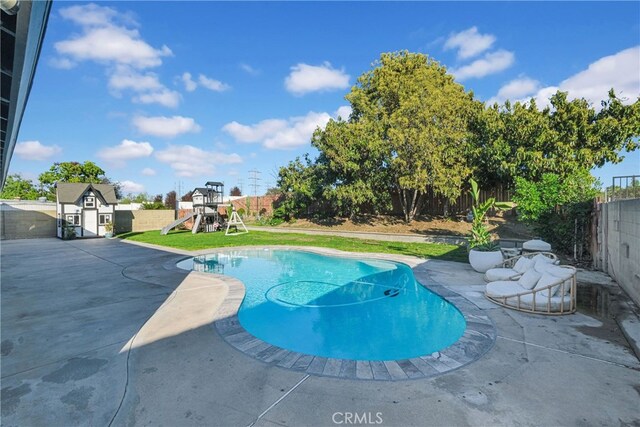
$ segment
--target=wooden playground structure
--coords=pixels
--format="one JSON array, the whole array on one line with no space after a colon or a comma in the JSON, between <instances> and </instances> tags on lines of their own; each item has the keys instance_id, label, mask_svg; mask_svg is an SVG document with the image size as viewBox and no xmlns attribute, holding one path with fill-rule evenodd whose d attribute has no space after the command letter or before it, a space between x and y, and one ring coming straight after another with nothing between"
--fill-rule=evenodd
<instances>
[{"instance_id":1,"label":"wooden playground structure","mask_svg":"<svg viewBox=\"0 0 640 427\"><path fill-rule=\"evenodd\" d=\"M224 184L220 182L209 181L205 183L205 187L197 187L192 191L193 208L192 212L176 220L169 224L161 230L161 235L166 235L172 229L180 225L195 217L192 234L203 232L215 232L225 230L225 235L236 235L248 233L248 230L233 206L230 204L224 204ZM218 210L221 207L228 207L232 206L232 214L225 220Z\"/></svg>"}]
</instances>

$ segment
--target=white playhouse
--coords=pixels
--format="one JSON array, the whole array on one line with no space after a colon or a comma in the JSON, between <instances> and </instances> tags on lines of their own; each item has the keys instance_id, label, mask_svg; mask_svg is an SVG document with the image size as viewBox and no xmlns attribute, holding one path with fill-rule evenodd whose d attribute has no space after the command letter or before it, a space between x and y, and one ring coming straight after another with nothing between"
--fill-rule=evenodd
<instances>
[{"instance_id":1,"label":"white playhouse","mask_svg":"<svg viewBox=\"0 0 640 427\"><path fill-rule=\"evenodd\" d=\"M114 225L115 209L117 202L114 186L105 184L71 183L60 183L56 184L57 235L60 239L66 236L65 232L75 232L75 237L82 238L105 236L106 232L105 226L110 223Z\"/></svg>"}]
</instances>

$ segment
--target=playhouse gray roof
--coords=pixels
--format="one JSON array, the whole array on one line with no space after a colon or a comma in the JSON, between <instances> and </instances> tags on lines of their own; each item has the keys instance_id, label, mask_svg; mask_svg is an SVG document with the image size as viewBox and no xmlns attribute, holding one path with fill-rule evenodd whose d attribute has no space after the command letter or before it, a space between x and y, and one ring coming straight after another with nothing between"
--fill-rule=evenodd
<instances>
[{"instance_id":1,"label":"playhouse gray roof","mask_svg":"<svg viewBox=\"0 0 640 427\"><path fill-rule=\"evenodd\" d=\"M108 204L117 204L117 199L115 193L115 189L113 185L105 184L75 183L60 183L56 183L57 195L58 201L61 203L75 203L90 189L91 189Z\"/></svg>"}]
</instances>

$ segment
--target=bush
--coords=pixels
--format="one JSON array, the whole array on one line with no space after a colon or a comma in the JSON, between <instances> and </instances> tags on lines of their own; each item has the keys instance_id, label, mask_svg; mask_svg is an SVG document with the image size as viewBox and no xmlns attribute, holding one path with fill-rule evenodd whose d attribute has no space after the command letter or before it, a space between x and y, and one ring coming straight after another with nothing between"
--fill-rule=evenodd
<instances>
[{"instance_id":1,"label":"bush","mask_svg":"<svg viewBox=\"0 0 640 427\"><path fill-rule=\"evenodd\" d=\"M166 207L162 201L156 201L154 202L148 202L142 203L141 209L146 210L164 210L167 208Z\"/></svg>"},{"instance_id":2,"label":"bush","mask_svg":"<svg viewBox=\"0 0 640 427\"><path fill-rule=\"evenodd\" d=\"M590 222L594 199L598 192L599 184L595 178L585 169L566 176L560 176L556 174L544 174L538 183L521 178L516 178L516 186L514 198L518 206L518 213L521 219L531 225L542 238L552 244L554 250L566 254L572 253L575 245L577 259L589 258Z\"/></svg>"}]
</instances>

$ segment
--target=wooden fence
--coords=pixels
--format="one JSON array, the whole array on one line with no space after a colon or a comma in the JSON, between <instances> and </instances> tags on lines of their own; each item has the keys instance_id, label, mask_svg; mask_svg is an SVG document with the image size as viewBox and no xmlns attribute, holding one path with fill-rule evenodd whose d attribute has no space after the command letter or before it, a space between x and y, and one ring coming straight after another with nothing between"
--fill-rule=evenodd
<instances>
[{"instance_id":1,"label":"wooden fence","mask_svg":"<svg viewBox=\"0 0 640 427\"><path fill-rule=\"evenodd\" d=\"M468 191L463 192L453 203L449 203L445 197L439 196L432 189L428 189L424 204L419 214L436 216L447 215L462 215L471 210L473 203L472 197ZM499 202L506 202L511 201L513 193L509 190L502 186L498 186L491 189L480 191L480 201L483 202L492 196ZM401 215L403 210L396 195L393 199L393 213Z\"/></svg>"}]
</instances>

